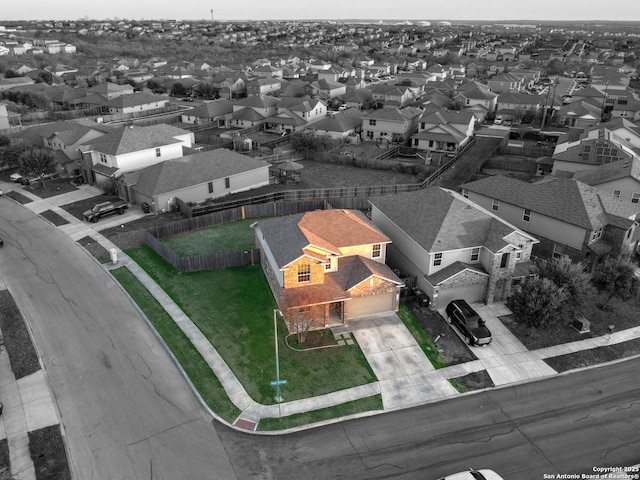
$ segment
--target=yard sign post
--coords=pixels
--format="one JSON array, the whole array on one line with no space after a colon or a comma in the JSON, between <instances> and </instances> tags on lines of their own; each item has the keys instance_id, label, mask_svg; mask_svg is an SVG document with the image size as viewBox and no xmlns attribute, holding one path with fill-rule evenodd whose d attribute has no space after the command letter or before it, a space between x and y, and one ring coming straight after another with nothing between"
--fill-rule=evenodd
<instances>
[{"instance_id":1,"label":"yard sign post","mask_svg":"<svg viewBox=\"0 0 640 480\"><path fill-rule=\"evenodd\" d=\"M273 309L274 333L275 348L276 364L276 381L270 382L272 386L276 386L276 395L274 399L277 403L281 403L283 400L281 393L281 385L286 383L288 381L280 379L279 365L278 342L277 315L279 312L282 316L282 312L277 309Z\"/></svg>"}]
</instances>

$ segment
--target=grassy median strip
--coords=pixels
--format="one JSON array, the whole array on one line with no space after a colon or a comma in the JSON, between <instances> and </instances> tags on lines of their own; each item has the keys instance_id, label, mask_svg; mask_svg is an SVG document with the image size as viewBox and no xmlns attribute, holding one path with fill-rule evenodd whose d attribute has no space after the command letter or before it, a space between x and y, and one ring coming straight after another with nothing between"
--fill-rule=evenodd
<instances>
[{"instance_id":1,"label":"grassy median strip","mask_svg":"<svg viewBox=\"0 0 640 480\"><path fill-rule=\"evenodd\" d=\"M437 348L435 344L415 318L409 309L403 304L401 304L398 314L400 318L410 332L429 360L436 369L447 367L449 364L441 353Z\"/></svg>"},{"instance_id":2,"label":"grassy median strip","mask_svg":"<svg viewBox=\"0 0 640 480\"><path fill-rule=\"evenodd\" d=\"M71 476L67 460L62 436L59 425L51 426L28 432L30 453L34 466L36 476L36 480L70 480Z\"/></svg>"},{"instance_id":3,"label":"grassy median strip","mask_svg":"<svg viewBox=\"0 0 640 480\"><path fill-rule=\"evenodd\" d=\"M381 395L374 395L374 396L361 399L326 408L303 413L280 418L263 418L258 425L258 431L272 431L283 430L341 417L371 411L383 410L383 405Z\"/></svg>"},{"instance_id":4,"label":"grassy median strip","mask_svg":"<svg viewBox=\"0 0 640 480\"><path fill-rule=\"evenodd\" d=\"M548 365L558 372L564 372L570 370L594 365L636 355L640 348L640 339L636 338L628 341L613 344L567 354L555 357L551 357L544 360Z\"/></svg>"},{"instance_id":5,"label":"grassy median strip","mask_svg":"<svg viewBox=\"0 0 640 480\"><path fill-rule=\"evenodd\" d=\"M165 291L199 328L226 362L252 398L261 404L274 404L275 388L269 384L275 379L275 351L273 314L276 304L264 274L260 266L253 266L185 273L180 273L146 245L126 251ZM277 317L279 346L280 378L289 381L282 388L282 394L287 401L311 397L374 382L376 378L358 345L301 352L288 349L283 339L287 333L283 320Z\"/></svg>"},{"instance_id":6,"label":"grassy median strip","mask_svg":"<svg viewBox=\"0 0 640 480\"><path fill-rule=\"evenodd\" d=\"M224 389L201 355L169 315L148 291L127 268L122 267L111 271L113 275L125 289L144 313L168 346L197 389L208 406L222 418L231 423L236 419L240 412L229 399Z\"/></svg>"}]
</instances>

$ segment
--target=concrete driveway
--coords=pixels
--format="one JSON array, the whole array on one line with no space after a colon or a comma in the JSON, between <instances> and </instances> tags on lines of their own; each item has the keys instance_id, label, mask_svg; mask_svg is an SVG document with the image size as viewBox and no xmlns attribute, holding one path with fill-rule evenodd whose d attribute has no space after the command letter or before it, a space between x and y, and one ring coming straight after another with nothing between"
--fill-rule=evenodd
<instances>
[{"instance_id":1,"label":"concrete driveway","mask_svg":"<svg viewBox=\"0 0 640 480\"><path fill-rule=\"evenodd\" d=\"M492 342L488 345L481 347L469 347L479 360L465 367L471 371L486 370L496 386L517 382L541 378L558 373L531 352L518 340L497 317L512 313L503 303L494 303L489 305L479 302L471 304L472 308L483 318L492 334ZM444 310L438 312L446 318ZM455 328L451 327L458 335L459 333Z\"/></svg>"},{"instance_id":2,"label":"concrete driveway","mask_svg":"<svg viewBox=\"0 0 640 480\"><path fill-rule=\"evenodd\" d=\"M389 410L404 408L447 397L457 395L457 390L441 375L437 372L411 334L397 315L391 312L351 320L349 327L379 381L384 409Z\"/></svg>"}]
</instances>

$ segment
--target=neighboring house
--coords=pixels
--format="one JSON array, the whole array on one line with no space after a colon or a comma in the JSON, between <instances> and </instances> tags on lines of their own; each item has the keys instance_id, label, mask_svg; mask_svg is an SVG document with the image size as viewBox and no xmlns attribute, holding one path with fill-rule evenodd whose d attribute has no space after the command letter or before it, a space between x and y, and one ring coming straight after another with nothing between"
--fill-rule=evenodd
<instances>
[{"instance_id":1,"label":"neighboring house","mask_svg":"<svg viewBox=\"0 0 640 480\"><path fill-rule=\"evenodd\" d=\"M103 110L111 114L127 114L143 112L151 110L156 110L166 108L169 102L169 98L164 96L142 93L133 94L120 96L104 102L102 106Z\"/></svg>"},{"instance_id":2,"label":"neighboring house","mask_svg":"<svg viewBox=\"0 0 640 480\"><path fill-rule=\"evenodd\" d=\"M222 96L220 92L223 91L229 92L229 99L237 98L246 94L247 92L246 79L242 76L238 74L227 73L218 75L210 81L213 87L217 89L220 96Z\"/></svg>"},{"instance_id":3,"label":"neighboring house","mask_svg":"<svg viewBox=\"0 0 640 480\"><path fill-rule=\"evenodd\" d=\"M445 152L449 153L456 152L470 141L474 133L474 128L476 123L474 115L470 112L450 111L441 109L434 112L429 110L423 114L419 121L418 133L411 136L412 146L420 150L431 152Z\"/></svg>"},{"instance_id":4,"label":"neighboring house","mask_svg":"<svg viewBox=\"0 0 640 480\"><path fill-rule=\"evenodd\" d=\"M496 105L496 109L497 113L511 112L516 116L521 118L528 115L532 117L530 120L541 112L543 102L546 97L523 93L509 93L500 93L497 98Z\"/></svg>"},{"instance_id":5,"label":"neighboring house","mask_svg":"<svg viewBox=\"0 0 640 480\"><path fill-rule=\"evenodd\" d=\"M310 126L308 128L318 133L332 137L334 139L344 139L351 137L357 142L360 138L360 134L362 130L362 116L358 110L351 108L346 110L324 118Z\"/></svg>"},{"instance_id":6,"label":"neighboring house","mask_svg":"<svg viewBox=\"0 0 640 480\"><path fill-rule=\"evenodd\" d=\"M592 168L601 164L615 161L633 156L639 156L640 148L640 127L626 119L620 118L615 118L607 122L586 129L576 136L570 131L559 138L553 154L554 160L558 160L557 168L554 163L554 171L577 171ZM585 142L591 142L592 148L585 152L584 149L574 149ZM573 148L573 155L562 155ZM584 161L579 158L578 153L583 157L587 157L588 161ZM573 161L573 167L564 163ZM574 165L580 162L584 165Z\"/></svg>"},{"instance_id":7,"label":"neighboring house","mask_svg":"<svg viewBox=\"0 0 640 480\"><path fill-rule=\"evenodd\" d=\"M104 82L87 89L87 95L95 94L100 96L107 100L109 100L125 95L134 94L134 89L131 85L127 84L121 85L109 82Z\"/></svg>"},{"instance_id":8,"label":"neighboring house","mask_svg":"<svg viewBox=\"0 0 640 480\"><path fill-rule=\"evenodd\" d=\"M218 149L198 153L157 163L136 171L123 174L118 180L118 187L121 197L131 203L137 204L148 203L152 212L170 211L178 198L183 202L201 203L210 198L216 198L264 186L269 185L269 163L225 149Z\"/></svg>"},{"instance_id":9,"label":"neighboring house","mask_svg":"<svg viewBox=\"0 0 640 480\"><path fill-rule=\"evenodd\" d=\"M251 127L265 122L265 118L273 116L277 113L277 106L280 100L275 97L264 95L252 95L237 101L233 106L233 111L231 125L236 127L243 128Z\"/></svg>"},{"instance_id":10,"label":"neighboring house","mask_svg":"<svg viewBox=\"0 0 640 480\"><path fill-rule=\"evenodd\" d=\"M583 128L587 128L595 125L601 122L602 116L602 107L599 105L595 105L589 101L584 100L580 100L561 107L557 110L555 117L555 122L566 127Z\"/></svg>"},{"instance_id":11,"label":"neighboring house","mask_svg":"<svg viewBox=\"0 0 640 480\"><path fill-rule=\"evenodd\" d=\"M264 95L275 92L281 89L284 81L280 78L267 78L259 77L246 82L246 91L248 95Z\"/></svg>"},{"instance_id":12,"label":"neighboring house","mask_svg":"<svg viewBox=\"0 0 640 480\"><path fill-rule=\"evenodd\" d=\"M605 164L633 158L631 154L626 152L607 139L600 139L584 138L574 142L563 142L556 146L553 156L553 164L552 175L558 175L567 176L567 173L588 170L593 170Z\"/></svg>"},{"instance_id":13,"label":"neighboring house","mask_svg":"<svg viewBox=\"0 0 640 480\"><path fill-rule=\"evenodd\" d=\"M181 122L184 123L194 124L215 123L218 128L226 128L227 122L231 120L233 111L233 106L235 102L224 99L219 99L207 102L199 106L185 112L181 116Z\"/></svg>"},{"instance_id":14,"label":"neighboring house","mask_svg":"<svg viewBox=\"0 0 640 480\"><path fill-rule=\"evenodd\" d=\"M113 188L115 178L120 174L128 171L137 170L153 164L183 156L183 147L191 147L194 142L194 133L165 124L158 124L145 127L130 126L121 128L96 139L80 147L82 155L81 161L84 178L88 184L95 184L106 190Z\"/></svg>"},{"instance_id":15,"label":"neighboring house","mask_svg":"<svg viewBox=\"0 0 640 480\"><path fill-rule=\"evenodd\" d=\"M464 84L459 87L455 96L454 99L460 102L464 108L468 109L478 105L487 111L494 111L496 104L497 94L492 92L485 86L475 81L471 81Z\"/></svg>"},{"instance_id":16,"label":"neighboring house","mask_svg":"<svg viewBox=\"0 0 640 480\"><path fill-rule=\"evenodd\" d=\"M522 279L531 274L530 257L533 245L537 243L537 239L503 220L494 214L453 192L436 187L429 187L423 190L370 199L372 222L393 241L388 250L388 263L406 275L415 278L415 285L426 293L431 299L430 306L434 309L444 309L449 301L462 298L470 302L482 301L489 303L503 300Z\"/></svg>"},{"instance_id":17,"label":"neighboring house","mask_svg":"<svg viewBox=\"0 0 640 480\"><path fill-rule=\"evenodd\" d=\"M406 86L380 84L378 85L374 85L371 89L373 102L378 106L393 107L403 107L414 100L414 95L410 88Z\"/></svg>"},{"instance_id":18,"label":"neighboring house","mask_svg":"<svg viewBox=\"0 0 640 480\"><path fill-rule=\"evenodd\" d=\"M267 279L290 332L296 332L300 322L313 322L313 329L326 327L333 324L345 324L357 317L398 310L400 291L403 283L385 263L386 251L390 239L376 228L359 210L332 209L315 211L257 221L253 225L255 235L256 247L260 249L261 263Z\"/></svg>"},{"instance_id":19,"label":"neighboring house","mask_svg":"<svg viewBox=\"0 0 640 480\"><path fill-rule=\"evenodd\" d=\"M327 105L322 101L318 99L311 99L308 97L281 97L277 107L277 114L265 119L265 129L279 133L288 133L305 128L311 123L317 122L325 117L327 112Z\"/></svg>"},{"instance_id":20,"label":"neighboring house","mask_svg":"<svg viewBox=\"0 0 640 480\"><path fill-rule=\"evenodd\" d=\"M61 121L36 125L24 129L16 134L15 138L29 146L42 147L54 150L57 171L61 174L73 174L73 170L80 168L80 159L81 155L78 149L83 145L116 129L116 127L98 124L87 120L83 121Z\"/></svg>"},{"instance_id":21,"label":"neighboring house","mask_svg":"<svg viewBox=\"0 0 640 480\"><path fill-rule=\"evenodd\" d=\"M529 183L508 177L494 176L462 185L462 195L516 226L536 236L541 242L533 248L533 254L545 258L557 258L565 254L575 261L585 261L592 265L604 258L629 254L637 243L639 236L637 217L640 210L640 205L621 200L590 186L572 179L549 176L537 183Z\"/></svg>"},{"instance_id":22,"label":"neighboring house","mask_svg":"<svg viewBox=\"0 0 640 480\"><path fill-rule=\"evenodd\" d=\"M522 77L515 76L509 73L502 73L504 74L497 75L487 80L487 85L490 90L495 93L514 92L520 92L523 88L524 81Z\"/></svg>"},{"instance_id":23,"label":"neighboring house","mask_svg":"<svg viewBox=\"0 0 640 480\"><path fill-rule=\"evenodd\" d=\"M636 204L640 203L640 159L636 157L632 157L623 160L619 160L614 162L601 165L594 169L590 170L579 171L574 174L572 178L577 181L593 186L598 189L608 193L619 199Z\"/></svg>"},{"instance_id":24,"label":"neighboring house","mask_svg":"<svg viewBox=\"0 0 640 480\"><path fill-rule=\"evenodd\" d=\"M321 79L316 82L311 83L308 87L309 94L313 96L317 96L323 99L329 99L340 96L344 95L346 93L347 89L346 85L336 82Z\"/></svg>"},{"instance_id":25,"label":"neighboring house","mask_svg":"<svg viewBox=\"0 0 640 480\"><path fill-rule=\"evenodd\" d=\"M405 143L413 134L417 132L419 119L422 113L422 109L411 107L404 108L385 108L373 111L367 114L362 117L362 129L365 135L365 139L376 141L385 141L389 143Z\"/></svg>"}]
</instances>

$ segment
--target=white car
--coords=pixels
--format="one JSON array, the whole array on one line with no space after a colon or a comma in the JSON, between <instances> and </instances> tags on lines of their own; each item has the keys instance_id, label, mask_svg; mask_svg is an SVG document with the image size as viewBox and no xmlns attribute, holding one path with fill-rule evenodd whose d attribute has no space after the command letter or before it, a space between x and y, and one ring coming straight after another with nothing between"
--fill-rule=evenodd
<instances>
[{"instance_id":1,"label":"white car","mask_svg":"<svg viewBox=\"0 0 640 480\"><path fill-rule=\"evenodd\" d=\"M13 182L19 182L22 177L22 175L16 172L10 175L10 180Z\"/></svg>"},{"instance_id":2,"label":"white car","mask_svg":"<svg viewBox=\"0 0 640 480\"><path fill-rule=\"evenodd\" d=\"M489 469L482 469L478 470L470 469L467 471L456 473L442 477L438 480L505 480L494 471Z\"/></svg>"}]
</instances>

